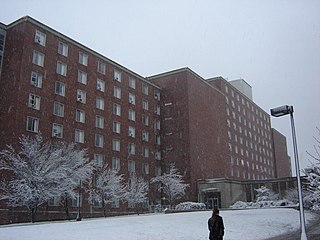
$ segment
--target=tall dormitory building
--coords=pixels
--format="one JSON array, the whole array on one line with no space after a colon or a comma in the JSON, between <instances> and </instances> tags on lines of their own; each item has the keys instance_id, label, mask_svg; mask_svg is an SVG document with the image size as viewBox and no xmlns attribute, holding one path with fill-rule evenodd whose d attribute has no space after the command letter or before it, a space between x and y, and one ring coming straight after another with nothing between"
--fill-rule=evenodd
<instances>
[{"instance_id":1,"label":"tall dormitory building","mask_svg":"<svg viewBox=\"0 0 320 240\"><path fill-rule=\"evenodd\" d=\"M23 134L33 136L40 131L45 140L60 140L77 143L82 147L88 149L89 157L99 164L107 164L128 178L131 172L135 172L147 180L166 171L168 164L174 162L190 187L187 196L187 200L198 201L197 180L202 179L214 179L218 178L243 180L267 179L291 176L291 165L287 153L285 137L271 128L269 115L252 101L252 89L244 80L228 81L220 77L205 80L188 68L184 68L149 77L143 77L102 55L28 16L26 16L8 25L0 24L0 146L2 150L7 143L15 145ZM156 194L149 194L149 205L160 203L160 197ZM118 208L119 204L114 204L112 208Z\"/></svg>"}]
</instances>

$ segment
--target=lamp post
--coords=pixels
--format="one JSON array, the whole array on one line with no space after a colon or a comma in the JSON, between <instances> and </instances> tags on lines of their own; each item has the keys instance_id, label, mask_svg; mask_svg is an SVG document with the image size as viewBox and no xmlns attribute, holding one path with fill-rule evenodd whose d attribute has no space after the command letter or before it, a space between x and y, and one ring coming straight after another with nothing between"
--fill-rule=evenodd
<instances>
[{"instance_id":1,"label":"lamp post","mask_svg":"<svg viewBox=\"0 0 320 240\"><path fill-rule=\"evenodd\" d=\"M293 114L294 111L292 106L284 105L286 106L283 106L271 109L271 115L275 117L279 117L290 114L293 143L295 162L296 174L298 186L299 201L300 215L301 238L301 240L307 240L306 230L305 225L305 219L303 203L302 190L301 180L300 175L300 171L298 155L297 143L295 129Z\"/></svg>"}]
</instances>

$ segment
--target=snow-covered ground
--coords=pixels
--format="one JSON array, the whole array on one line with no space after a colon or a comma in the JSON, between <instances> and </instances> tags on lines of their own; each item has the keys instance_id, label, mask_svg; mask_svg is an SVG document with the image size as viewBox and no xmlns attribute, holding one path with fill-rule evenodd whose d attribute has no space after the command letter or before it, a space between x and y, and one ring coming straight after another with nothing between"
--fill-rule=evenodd
<instances>
[{"instance_id":1,"label":"snow-covered ground","mask_svg":"<svg viewBox=\"0 0 320 240\"><path fill-rule=\"evenodd\" d=\"M129 239L134 240L159 240L172 239L177 240L181 239L198 240L208 239L207 220L211 214L210 210L202 212L185 213L167 214L153 214L115 217L109 218L93 219L89 219L78 222L65 222L26 224L22 224L0 227L0 240L68 240L72 239L81 240L125 240ZM225 225L225 240L239 239L246 240L256 240L265 239L299 229L299 213L297 210L276 208L277 209L262 209L232 210L220 211L220 215L223 217ZM306 222L310 223L316 216L306 211Z\"/></svg>"}]
</instances>

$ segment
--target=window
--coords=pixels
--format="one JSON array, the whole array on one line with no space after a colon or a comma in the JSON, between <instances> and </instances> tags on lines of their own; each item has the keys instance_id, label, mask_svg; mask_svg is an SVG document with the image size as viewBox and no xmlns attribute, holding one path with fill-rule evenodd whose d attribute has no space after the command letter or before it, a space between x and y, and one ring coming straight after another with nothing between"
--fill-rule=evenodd
<instances>
[{"instance_id":1,"label":"window","mask_svg":"<svg viewBox=\"0 0 320 240\"><path fill-rule=\"evenodd\" d=\"M86 66L88 65L88 55L82 52L79 52L79 63Z\"/></svg>"},{"instance_id":2,"label":"window","mask_svg":"<svg viewBox=\"0 0 320 240\"><path fill-rule=\"evenodd\" d=\"M112 157L112 169L118 171L120 170L120 158L116 157Z\"/></svg>"},{"instance_id":3,"label":"window","mask_svg":"<svg viewBox=\"0 0 320 240\"><path fill-rule=\"evenodd\" d=\"M53 123L52 128L52 137L61 138L63 137L63 126L59 124Z\"/></svg>"},{"instance_id":4,"label":"window","mask_svg":"<svg viewBox=\"0 0 320 240\"><path fill-rule=\"evenodd\" d=\"M119 98L117 99L121 99L121 89L117 87L114 87L114 97Z\"/></svg>"},{"instance_id":5,"label":"window","mask_svg":"<svg viewBox=\"0 0 320 240\"><path fill-rule=\"evenodd\" d=\"M66 57L68 56L68 45L66 43L60 42L59 41L58 48L58 53Z\"/></svg>"},{"instance_id":6,"label":"window","mask_svg":"<svg viewBox=\"0 0 320 240\"><path fill-rule=\"evenodd\" d=\"M134 78L130 77L129 78L129 87L133 89L137 88L136 87L136 80Z\"/></svg>"},{"instance_id":7,"label":"window","mask_svg":"<svg viewBox=\"0 0 320 240\"><path fill-rule=\"evenodd\" d=\"M114 102L113 107L113 114L119 116L121 116L121 106L119 104L115 104Z\"/></svg>"},{"instance_id":8,"label":"window","mask_svg":"<svg viewBox=\"0 0 320 240\"><path fill-rule=\"evenodd\" d=\"M97 128L103 129L104 127L104 117L97 115L96 117L96 121L95 122L97 123L95 124Z\"/></svg>"},{"instance_id":9,"label":"window","mask_svg":"<svg viewBox=\"0 0 320 240\"><path fill-rule=\"evenodd\" d=\"M143 146L142 149L142 156L148 158L149 156L149 147Z\"/></svg>"},{"instance_id":10,"label":"window","mask_svg":"<svg viewBox=\"0 0 320 240\"><path fill-rule=\"evenodd\" d=\"M113 124L113 132L116 133L120 134L120 125L121 127L120 122L118 122L114 121Z\"/></svg>"},{"instance_id":11,"label":"window","mask_svg":"<svg viewBox=\"0 0 320 240\"><path fill-rule=\"evenodd\" d=\"M115 198L112 199L111 207L114 208L119 208L119 199Z\"/></svg>"},{"instance_id":12,"label":"window","mask_svg":"<svg viewBox=\"0 0 320 240\"><path fill-rule=\"evenodd\" d=\"M76 129L75 132L75 142L78 143L84 143L84 131L82 130Z\"/></svg>"},{"instance_id":13,"label":"window","mask_svg":"<svg viewBox=\"0 0 320 240\"><path fill-rule=\"evenodd\" d=\"M77 101L82 103L86 103L86 92L82 90L77 90Z\"/></svg>"},{"instance_id":14,"label":"window","mask_svg":"<svg viewBox=\"0 0 320 240\"><path fill-rule=\"evenodd\" d=\"M41 32L37 30L36 31L35 38L35 42L43 46L47 45L46 44L46 34Z\"/></svg>"},{"instance_id":15,"label":"window","mask_svg":"<svg viewBox=\"0 0 320 240\"><path fill-rule=\"evenodd\" d=\"M144 84L142 86L142 93L146 95L148 95L148 85Z\"/></svg>"},{"instance_id":16,"label":"window","mask_svg":"<svg viewBox=\"0 0 320 240\"><path fill-rule=\"evenodd\" d=\"M42 86L42 78L43 78L42 74L36 73L38 72L32 72L31 75L31 79L30 81L31 85L32 85L36 87L41 88Z\"/></svg>"},{"instance_id":17,"label":"window","mask_svg":"<svg viewBox=\"0 0 320 240\"><path fill-rule=\"evenodd\" d=\"M62 117L64 116L64 104L63 104L59 102L54 102L54 105L53 114L57 116Z\"/></svg>"},{"instance_id":18,"label":"window","mask_svg":"<svg viewBox=\"0 0 320 240\"><path fill-rule=\"evenodd\" d=\"M129 109L129 117L128 115L129 120L135 121L135 110Z\"/></svg>"},{"instance_id":19,"label":"window","mask_svg":"<svg viewBox=\"0 0 320 240\"><path fill-rule=\"evenodd\" d=\"M135 127L129 126L128 135L130 137L136 138L135 137Z\"/></svg>"},{"instance_id":20,"label":"window","mask_svg":"<svg viewBox=\"0 0 320 240\"><path fill-rule=\"evenodd\" d=\"M148 110L148 101L146 100L142 100L142 107L144 110Z\"/></svg>"},{"instance_id":21,"label":"window","mask_svg":"<svg viewBox=\"0 0 320 240\"><path fill-rule=\"evenodd\" d=\"M135 144L133 143L129 143L128 147L128 151L129 155L135 155Z\"/></svg>"},{"instance_id":22,"label":"window","mask_svg":"<svg viewBox=\"0 0 320 240\"><path fill-rule=\"evenodd\" d=\"M82 207L82 194L79 195L81 196L78 195L73 198L72 199L72 206L75 207Z\"/></svg>"},{"instance_id":23,"label":"window","mask_svg":"<svg viewBox=\"0 0 320 240\"><path fill-rule=\"evenodd\" d=\"M66 64L59 61L57 61L57 67L56 72L61 75L64 76L66 76L67 70L67 66Z\"/></svg>"},{"instance_id":24,"label":"window","mask_svg":"<svg viewBox=\"0 0 320 240\"><path fill-rule=\"evenodd\" d=\"M143 132L142 130L142 140L148 142L149 140L149 133L148 132L144 130Z\"/></svg>"},{"instance_id":25,"label":"window","mask_svg":"<svg viewBox=\"0 0 320 240\"><path fill-rule=\"evenodd\" d=\"M160 115L160 106L155 106L155 111L154 109L155 114Z\"/></svg>"},{"instance_id":26,"label":"window","mask_svg":"<svg viewBox=\"0 0 320 240\"><path fill-rule=\"evenodd\" d=\"M61 96L65 96L65 84L59 81L56 81L55 86L55 92L56 94Z\"/></svg>"},{"instance_id":27,"label":"window","mask_svg":"<svg viewBox=\"0 0 320 240\"><path fill-rule=\"evenodd\" d=\"M225 92L228 93L228 87L229 86L225 85Z\"/></svg>"},{"instance_id":28,"label":"window","mask_svg":"<svg viewBox=\"0 0 320 240\"><path fill-rule=\"evenodd\" d=\"M32 63L42 67L44 66L44 54L37 51L33 51L33 58Z\"/></svg>"},{"instance_id":29,"label":"window","mask_svg":"<svg viewBox=\"0 0 320 240\"><path fill-rule=\"evenodd\" d=\"M161 144L161 139L160 135L157 135L156 138L156 144L159 145Z\"/></svg>"},{"instance_id":30,"label":"window","mask_svg":"<svg viewBox=\"0 0 320 240\"><path fill-rule=\"evenodd\" d=\"M128 170L130 173L134 173L135 171L135 161L131 160L129 160L128 163Z\"/></svg>"},{"instance_id":31,"label":"window","mask_svg":"<svg viewBox=\"0 0 320 240\"><path fill-rule=\"evenodd\" d=\"M97 71L102 74L106 74L105 73L106 68L105 63L104 63L100 61L98 61L98 64Z\"/></svg>"},{"instance_id":32,"label":"window","mask_svg":"<svg viewBox=\"0 0 320 240\"><path fill-rule=\"evenodd\" d=\"M96 108L102 110L104 110L104 99L100 97L97 97L96 100Z\"/></svg>"},{"instance_id":33,"label":"window","mask_svg":"<svg viewBox=\"0 0 320 240\"><path fill-rule=\"evenodd\" d=\"M162 152L158 151L156 152L155 153L155 159L157 160L161 160L161 153Z\"/></svg>"},{"instance_id":34,"label":"window","mask_svg":"<svg viewBox=\"0 0 320 240\"><path fill-rule=\"evenodd\" d=\"M142 121L143 125L148 126L149 124L149 117L148 116L143 114L142 117Z\"/></svg>"},{"instance_id":35,"label":"window","mask_svg":"<svg viewBox=\"0 0 320 240\"><path fill-rule=\"evenodd\" d=\"M55 197L51 197L48 202L48 205L51 206L60 206L60 202L61 202L60 196L53 196Z\"/></svg>"},{"instance_id":36,"label":"window","mask_svg":"<svg viewBox=\"0 0 320 240\"><path fill-rule=\"evenodd\" d=\"M29 94L29 98L28 105L29 107L37 110L40 110L40 97L36 95L32 94Z\"/></svg>"},{"instance_id":37,"label":"window","mask_svg":"<svg viewBox=\"0 0 320 240\"><path fill-rule=\"evenodd\" d=\"M104 160L104 155L100 154L94 154L94 159L95 165L100 167L103 166Z\"/></svg>"},{"instance_id":38,"label":"window","mask_svg":"<svg viewBox=\"0 0 320 240\"><path fill-rule=\"evenodd\" d=\"M105 91L105 81L100 79L97 79L97 90L103 92Z\"/></svg>"},{"instance_id":39,"label":"window","mask_svg":"<svg viewBox=\"0 0 320 240\"><path fill-rule=\"evenodd\" d=\"M115 151L120 151L120 140L118 139L113 139L112 142L112 150Z\"/></svg>"},{"instance_id":40,"label":"window","mask_svg":"<svg viewBox=\"0 0 320 240\"><path fill-rule=\"evenodd\" d=\"M161 176L161 167L157 166L155 168L155 176Z\"/></svg>"},{"instance_id":41,"label":"window","mask_svg":"<svg viewBox=\"0 0 320 240\"><path fill-rule=\"evenodd\" d=\"M154 125L155 130L160 130L161 126L160 125L160 120L156 120L154 124L155 126Z\"/></svg>"},{"instance_id":42,"label":"window","mask_svg":"<svg viewBox=\"0 0 320 240\"><path fill-rule=\"evenodd\" d=\"M131 93L129 93L129 98L128 99L130 104L136 105L135 104L135 95Z\"/></svg>"},{"instance_id":43,"label":"window","mask_svg":"<svg viewBox=\"0 0 320 240\"><path fill-rule=\"evenodd\" d=\"M143 163L142 166L142 173L145 174L149 174L149 164L145 163Z\"/></svg>"},{"instance_id":44,"label":"window","mask_svg":"<svg viewBox=\"0 0 320 240\"><path fill-rule=\"evenodd\" d=\"M154 91L154 97L156 100L160 101L160 91L156 89Z\"/></svg>"},{"instance_id":45,"label":"window","mask_svg":"<svg viewBox=\"0 0 320 240\"><path fill-rule=\"evenodd\" d=\"M28 116L27 119L27 131L29 131L37 133L38 131L39 123L39 119L37 118L32 117Z\"/></svg>"},{"instance_id":46,"label":"window","mask_svg":"<svg viewBox=\"0 0 320 240\"><path fill-rule=\"evenodd\" d=\"M76 109L76 121L81 123L85 123L85 111L78 109Z\"/></svg>"},{"instance_id":47,"label":"window","mask_svg":"<svg viewBox=\"0 0 320 240\"><path fill-rule=\"evenodd\" d=\"M102 148L103 147L104 139L102 135L96 134L95 135L95 146L98 147Z\"/></svg>"},{"instance_id":48,"label":"window","mask_svg":"<svg viewBox=\"0 0 320 240\"><path fill-rule=\"evenodd\" d=\"M121 73L119 71L115 70L114 71L114 80L120 82L121 82Z\"/></svg>"},{"instance_id":49,"label":"window","mask_svg":"<svg viewBox=\"0 0 320 240\"><path fill-rule=\"evenodd\" d=\"M87 83L87 73L82 71L78 70L78 82L79 82L86 85Z\"/></svg>"}]
</instances>

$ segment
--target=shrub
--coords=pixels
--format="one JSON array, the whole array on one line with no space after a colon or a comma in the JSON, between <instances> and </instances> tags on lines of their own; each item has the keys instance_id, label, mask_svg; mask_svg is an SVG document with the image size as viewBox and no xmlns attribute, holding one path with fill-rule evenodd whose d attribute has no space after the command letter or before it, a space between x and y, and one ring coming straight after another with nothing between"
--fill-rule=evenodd
<instances>
[{"instance_id":1,"label":"shrub","mask_svg":"<svg viewBox=\"0 0 320 240\"><path fill-rule=\"evenodd\" d=\"M185 202L178 204L175 208L176 211L184 211L201 210L206 209L206 205L204 203L188 202Z\"/></svg>"}]
</instances>

